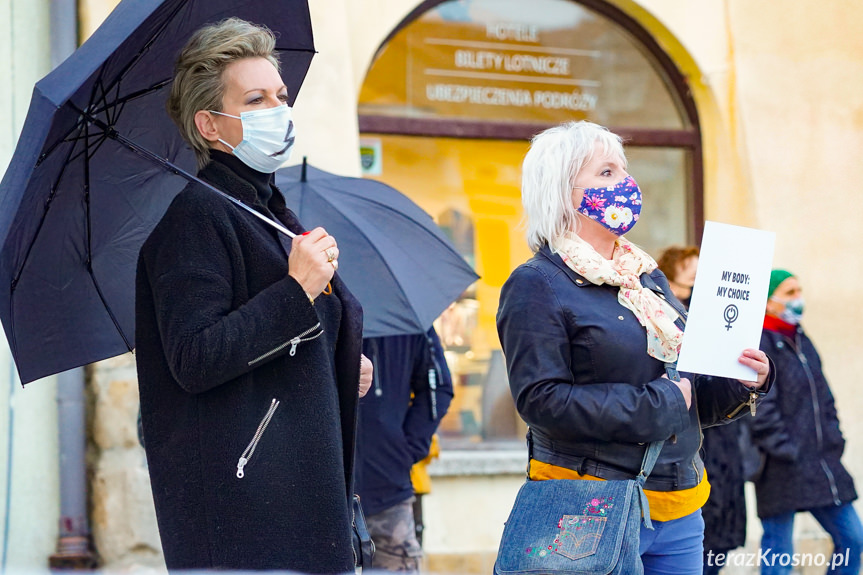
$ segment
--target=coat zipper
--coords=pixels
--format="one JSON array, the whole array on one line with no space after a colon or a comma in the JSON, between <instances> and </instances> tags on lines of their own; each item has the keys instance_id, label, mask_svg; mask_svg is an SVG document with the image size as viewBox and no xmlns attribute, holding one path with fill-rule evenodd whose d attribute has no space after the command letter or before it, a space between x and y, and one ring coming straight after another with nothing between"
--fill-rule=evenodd
<instances>
[{"instance_id":1,"label":"coat zipper","mask_svg":"<svg viewBox=\"0 0 863 575\"><path fill-rule=\"evenodd\" d=\"M260 422L252 439L240 457L237 464L237 470L236 477L242 479L244 476L244 468L248 463L253 455L255 450L280 403L277 399L273 398L270 406L266 414Z\"/></svg>"},{"instance_id":2,"label":"coat zipper","mask_svg":"<svg viewBox=\"0 0 863 575\"><path fill-rule=\"evenodd\" d=\"M796 339L792 347L803 367L809 381L810 393L812 397L813 415L815 420L816 438L818 453L823 453L823 429L821 423L820 403L818 399L814 375L809 367L807 358L802 351L802 347L799 343L799 339ZM820 464L828 480L835 505L841 505L841 501L838 494L838 489L835 483L835 479L826 462L823 457L820 457Z\"/></svg>"},{"instance_id":3,"label":"coat zipper","mask_svg":"<svg viewBox=\"0 0 863 575\"><path fill-rule=\"evenodd\" d=\"M356 524L356 511L352 501L350 501L351 512L352 516L352 529L355 534L356 532L359 540L359 536L358 531ZM351 547L354 559L354 565L359 567L359 559L356 549L352 543ZM362 546L362 540L359 541L360 546ZM353 538L353 532L352 535Z\"/></svg>"},{"instance_id":4,"label":"coat zipper","mask_svg":"<svg viewBox=\"0 0 863 575\"><path fill-rule=\"evenodd\" d=\"M305 337L314 331L320 328L320 321L316 325L266 353L248 362L249 366L259 362L279 352L289 345L292 345L289 354L292 357L296 355L296 350L299 343L316 339L323 334L323 330L310 337Z\"/></svg>"}]
</instances>

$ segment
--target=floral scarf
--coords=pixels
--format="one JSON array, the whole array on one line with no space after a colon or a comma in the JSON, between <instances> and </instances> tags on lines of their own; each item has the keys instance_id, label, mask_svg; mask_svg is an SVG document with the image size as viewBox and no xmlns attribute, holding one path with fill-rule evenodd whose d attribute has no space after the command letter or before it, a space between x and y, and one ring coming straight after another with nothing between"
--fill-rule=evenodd
<instances>
[{"instance_id":1,"label":"floral scarf","mask_svg":"<svg viewBox=\"0 0 863 575\"><path fill-rule=\"evenodd\" d=\"M682 340L683 333L674 322L679 316L672 306L649 289L645 289L640 282L640 275L656 270L657 264L646 252L622 237L616 239L614 254L611 260L604 258L588 243L573 233L568 232L551 243L552 252L559 254L568 267L595 285L606 284L619 287L618 302L633 313L647 332L648 354L657 359L668 362L676 362Z\"/></svg>"}]
</instances>

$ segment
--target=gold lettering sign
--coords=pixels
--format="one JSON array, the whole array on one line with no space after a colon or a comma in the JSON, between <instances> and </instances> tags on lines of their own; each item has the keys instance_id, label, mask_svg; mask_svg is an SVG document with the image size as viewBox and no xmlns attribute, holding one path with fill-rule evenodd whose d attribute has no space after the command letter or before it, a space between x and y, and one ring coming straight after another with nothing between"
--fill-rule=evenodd
<instances>
[{"instance_id":1,"label":"gold lettering sign","mask_svg":"<svg viewBox=\"0 0 863 575\"><path fill-rule=\"evenodd\" d=\"M585 119L608 125L638 125L673 128L682 126L680 116L659 75L624 30L602 16L568 0L533 0L529 2L471 1L449 1L434 7L400 31L382 50L367 77L360 95L360 113L407 116L421 118L448 118L555 124L562 121Z\"/></svg>"},{"instance_id":2,"label":"gold lettering sign","mask_svg":"<svg viewBox=\"0 0 863 575\"><path fill-rule=\"evenodd\" d=\"M537 26L511 23L448 22L429 17L412 26L407 34L408 82L408 106L440 116L466 116L478 119L497 119L503 114L515 121L555 121L563 110L567 118L583 118L597 107L599 81L592 72L600 51L578 49L569 42L555 42L552 33L544 40L543 33Z\"/></svg>"}]
</instances>

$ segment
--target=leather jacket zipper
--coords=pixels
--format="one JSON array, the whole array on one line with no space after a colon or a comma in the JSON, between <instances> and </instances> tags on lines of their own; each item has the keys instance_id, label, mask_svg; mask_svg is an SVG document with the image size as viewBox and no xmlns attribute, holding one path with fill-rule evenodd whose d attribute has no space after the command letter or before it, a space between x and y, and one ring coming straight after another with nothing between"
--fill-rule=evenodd
<instances>
[{"instance_id":1,"label":"leather jacket zipper","mask_svg":"<svg viewBox=\"0 0 863 575\"><path fill-rule=\"evenodd\" d=\"M292 357L296 355L296 350L299 343L316 339L324 333L322 329L317 333L310 337L306 337L311 333L320 328L321 325L319 321L317 324L291 339L266 353L248 362L249 367L281 351L289 345L291 346L289 354Z\"/></svg>"},{"instance_id":2,"label":"leather jacket zipper","mask_svg":"<svg viewBox=\"0 0 863 575\"><path fill-rule=\"evenodd\" d=\"M236 477L242 479L244 476L244 469L254 454L255 450L280 403L277 399L273 398L270 406L267 412L260 422L251 441L243 452L237 463L237 470Z\"/></svg>"}]
</instances>

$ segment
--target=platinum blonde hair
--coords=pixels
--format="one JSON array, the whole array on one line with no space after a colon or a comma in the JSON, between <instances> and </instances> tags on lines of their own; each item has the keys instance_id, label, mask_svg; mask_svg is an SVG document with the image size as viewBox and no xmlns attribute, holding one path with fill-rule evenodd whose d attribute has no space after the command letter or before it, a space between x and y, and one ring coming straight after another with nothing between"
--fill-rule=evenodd
<instances>
[{"instance_id":1,"label":"platinum blonde hair","mask_svg":"<svg viewBox=\"0 0 863 575\"><path fill-rule=\"evenodd\" d=\"M579 216L572 202L572 193L576 178L583 167L599 149L604 156L617 154L625 165L626 161L621 138L604 127L585 121L565 123L546 130L535 136L523 162L522 173L522 201L527 221L527 240L532 251L536 252L545 244L569 230L577 229Z\"/></svg>"},{"instance_id":2,"label":"platinum blonde hair","mask_svg":"<svg viewBox=\"0 0 863 575\"><path fill-rule=\"evenodd\" d=\"M200 168L208 163L210 144L199 132L195 123L195 114L201 110L221 111L224 92L223 74L228 65L246 58L267 58L279 72L280 66L275 47L275 36L270 30L238 18L229 18L218 23L200 28L190 38L180 53L175 64L173 83L166 107L169 115L178 127L182 136L193 148Z\"/></svg>"}]
</instances>

